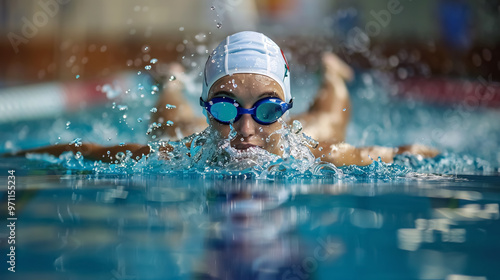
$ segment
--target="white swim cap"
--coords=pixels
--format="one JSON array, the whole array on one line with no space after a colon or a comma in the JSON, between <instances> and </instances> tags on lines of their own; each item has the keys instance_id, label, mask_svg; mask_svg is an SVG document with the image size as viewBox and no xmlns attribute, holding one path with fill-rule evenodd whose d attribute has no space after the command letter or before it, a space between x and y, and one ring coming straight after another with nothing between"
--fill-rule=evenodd
<instances>
[{"instance_id":1,"label":"white swim cap","mask_svg":"<svg viewBox=\"0 0 500 280\"><path fill-rule=\"evenodd\" d=\"M290 74L288 64L283 52L277 44L265 35L257 32L247 31L243 31L229 36L217 46L207 60L204 71L202 100L207 101L209 91L211 87L216 81L225 76L240 73L246 73L261 74L269 77L276 81L281 87L285 95L285 102L290 102L291 98L290 87Z\"/></svg>"}]
</instances>

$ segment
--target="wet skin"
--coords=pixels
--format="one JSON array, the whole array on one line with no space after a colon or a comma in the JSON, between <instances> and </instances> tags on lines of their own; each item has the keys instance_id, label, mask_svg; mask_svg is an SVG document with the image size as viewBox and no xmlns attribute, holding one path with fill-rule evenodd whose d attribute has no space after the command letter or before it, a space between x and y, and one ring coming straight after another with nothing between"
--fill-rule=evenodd
<instances>
[{"instance_id":1,"label":"wet skin","mask_svg":"<svg viewBox=\"0 0 500 280\"><path fill-rule=\"evenodd\" d=\"M277 97L284 101L284 93L279 84L272 79L266 76L258 74L247 74L241 73L223 77L215 82L210 89L208 96L208 100L217 97L229 97L236 100L243 108L250 108L259 100L266 97ZM255 146L262 148L271 153L279 155L282 154L279 145L280 134L272 132L275 132L283 127L280 121L267 125L258 124L249 114L244 114L232 125L238 135L231 141L231 146L236 149L245 150L250 147ZM218 122L208 113L210 125L220 133L222 137L227 138L230 132L230 125L222 124Z\"/></svg>"}]
</instances>

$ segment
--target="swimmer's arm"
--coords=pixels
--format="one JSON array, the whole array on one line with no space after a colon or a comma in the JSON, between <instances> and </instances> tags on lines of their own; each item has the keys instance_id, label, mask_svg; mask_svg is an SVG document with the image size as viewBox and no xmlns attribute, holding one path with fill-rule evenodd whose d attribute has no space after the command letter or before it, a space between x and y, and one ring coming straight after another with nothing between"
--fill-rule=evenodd
<instances>
[{"instance_id":1,"label":"swimmer's arm","mask_svg":"<svg viewBox=\"0 0 500 280\"><path fill-rule=\"evenodd\" d=\"M378 146L366 147L355 147L345 143L335 144L321 143L318 147L312 151L315 156L320 158L324 161L330 162L337 166L345 166L352 165L365 166L371 164L372 162L380 157L383 162L388 163L392 163L395 156L398 154L408 153L418 155L425 157L434 157L439 154L439 151L423 145L410 145L394 148Z\"/></svg>"},{"instance_id":2,"label":"swimmer's arm","mask_svg":"<svg viewBox=\"0 0 500 280\"><path fill-rule=\"evenodd\" d=\"M113 162L117 160L116 155L120 152L126 153L129 150L132 154L132 158L135 159L147 156L150 152L150 148L148 145L132 144L134 143L115 146L103 146L91 143L84 143L76 147L74 144L61 144L22 151L12 154L12 156L24 156L28 154L48 154L56 156L60 156L62 153L70 151L74 153L80 152L85 159L106 162Z\"/></svg>"}]
</instances>

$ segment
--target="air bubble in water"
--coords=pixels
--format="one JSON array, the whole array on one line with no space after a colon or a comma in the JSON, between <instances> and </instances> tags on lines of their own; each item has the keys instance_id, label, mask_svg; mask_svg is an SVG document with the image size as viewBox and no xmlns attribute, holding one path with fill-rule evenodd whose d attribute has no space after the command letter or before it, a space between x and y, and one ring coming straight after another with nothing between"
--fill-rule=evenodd
<instances>
[{"instance_id":1,"label":"air bubble in water","mask_svg":"<svg viewBox=\"0 0 500 280\"><path fill-rule=\"evenodd\" d=\"M142 118L138 118L137 121L139 123L141 123L143 121Z\"/></svg>"},{"instance_id":2,"label":"air bubble in water","mask_svg":"<svg viewBox=\"0 0 500 280\"><path fill-rule=\"evenodd\" d=\"M80 159L82 157L82 153L81 152L77 152L75 155L75 159Z\"/></svg>"},{"instance_id":3,"label":"air bubble in water","mask_svg":"<svg viewBox=\"0 0 500 280\"><path fill-rule=\"evenodd\" d=\"M222 27L222 23L218 22L217 21L216 27L219 29Z\"/></svg>"},{"instance_id":4,"label":"air bubble in water","mask_svg":"<svg viewBox=\"0 0 500 280\"><path fill-rule=\"evenodd\" d=\"M215 7L213 6L211 6L211 10L215 10Z\"/></svg>"},{"instance_id":5,"label":"air bubble in water","mask_svg":"<svg viewBox=\"0 0 500 280\"><path fill-rule=\"evenodd\" d=\"M141 75L141 73L143 72L139 71L138 70L137 75Z\"/></svg>"},{"instance_id":6,"label":"air bubble in water","mask_svg":"<svg viewBox=\"0 0 500 280\"><path fill-rule=\"evenodd\" d=\"M155 107L154 107L150 109L150 112L155 113L157 112L157 108Z\"/></svg>"},{"instance_id":7,"label":"air bubble in water","mask_svg":"<svg viewBox=\"0 0 500 280\"><path fill-rule=\"evenodd\" d=\"M158 62L158 59L154 58L149 61L151 62L149 63L154 64Z\"/></svg>"},{"instance_id":8,"label":"air bubble in water","mask_svg":"<svg viewBox=\"0 0 500 280\"><path fill-rule=\"evenodd\" d=\"M177 79L176 78L174 75L172 75L169 77L169 81L173 81Z\"/></svg>"},{"instance_id":9,"label":"air bubble in water","mask_svg":"<svg viewBox=\"0 0 500 280\"><path fill-rule=\"evenodd\" d=\"M146 70L151 70L152 66L151 68L151 65L147 65L143 68Z\"/></svg>"},{"instance_id":10,"label":"air bubble in water","mask_svg":"<svg viewBox=\"0 0 500 280\"><path fill-rule=\"evenodd\" d=\"M128 106L124 105L119 105L117 106L120 111L123 111L128 110Z\"/></svg>"},{"instance_id":11,"label":"air bubble in water","mask_svg":"<svg viewBox=\"0 0 500 280\"><path fill-rule=\"evenodd\" d=\"M166 123L167 126L171 126L175 123L172 121L168 120Z\"/></svg>"},{"instance_id":12,"label":"air bubble in water","mask_svg":"<svg viewBox=\"0 0 500 280\"><path fill-rule=\"evenodd\" d=\"M145 53L149 52L150 51L150 47L146 45L142 47L142 52Z\"/></svg>"},{"instance_id":13,"label":"air bubble in water","mask_svg":"<svg viewBox=\"0 0 500 280\"><path fill-rule=\"evenodd\" d=\"M166 109L173 109L177 107L175 105L167 104L166 107Z\"/></svg>"}]
</instances>

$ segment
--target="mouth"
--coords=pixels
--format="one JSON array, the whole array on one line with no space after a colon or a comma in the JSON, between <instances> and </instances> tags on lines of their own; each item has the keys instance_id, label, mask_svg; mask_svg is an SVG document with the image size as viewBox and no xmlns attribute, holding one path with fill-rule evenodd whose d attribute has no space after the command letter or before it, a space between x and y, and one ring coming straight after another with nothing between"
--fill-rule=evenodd
<instances>
[{"instance_id":1,"label":"mouth","mask_svg":"<svg viewBox=\"0 0 500 280\"><path fill-rule=\"evenodd\" d=\"M253 144L247 143L240 143L233 146L236 150L247 150L251 148L263 148L261 147Z\"/></svg>"},{"instance_id":2,"label":"mouth","mask_svg":"<svg viewBox=\"0 0 500 280\"><path fill-rule=\"evenodd\" d=\"M248 159L258 157L265 150L261 147L253 144L245 143L242 143L235 145L232 147L234 152L232 154L232 158L235 160L244 159Z\"/></svg>"}]
</instances>

